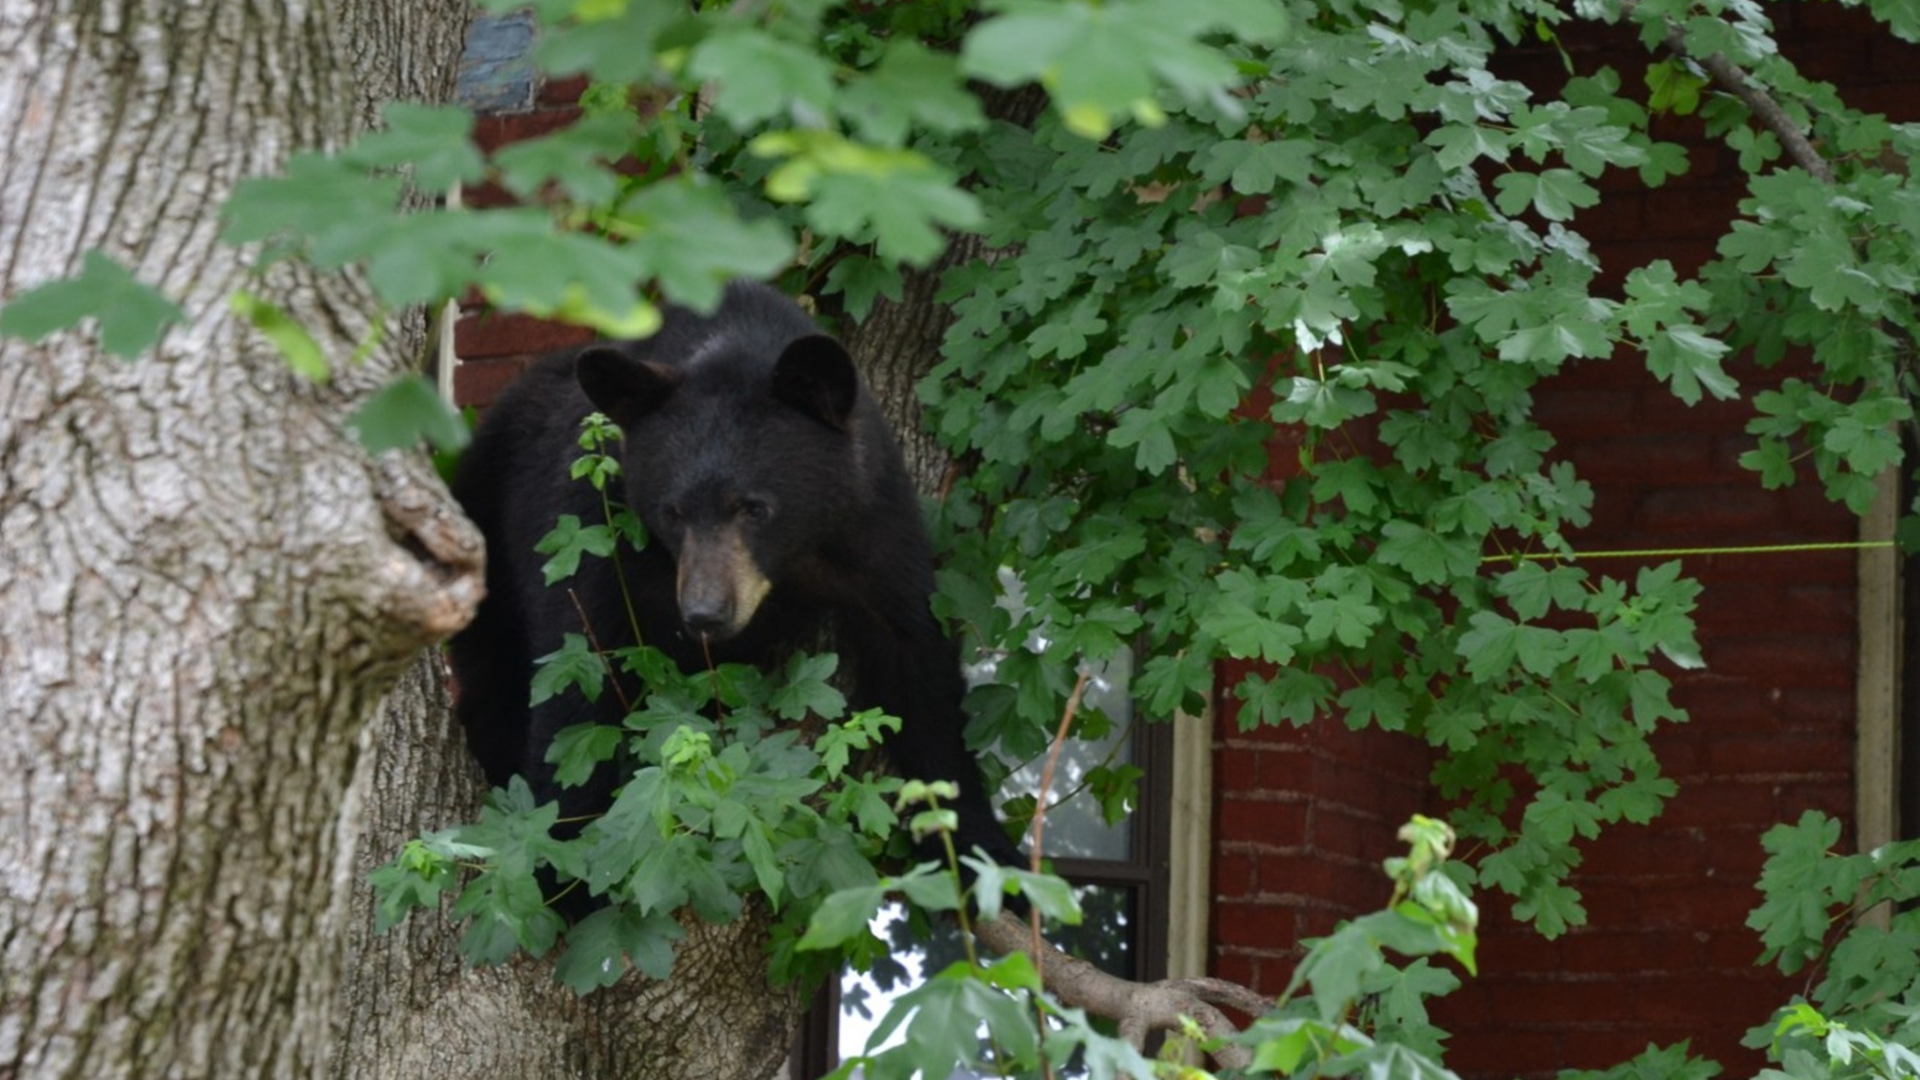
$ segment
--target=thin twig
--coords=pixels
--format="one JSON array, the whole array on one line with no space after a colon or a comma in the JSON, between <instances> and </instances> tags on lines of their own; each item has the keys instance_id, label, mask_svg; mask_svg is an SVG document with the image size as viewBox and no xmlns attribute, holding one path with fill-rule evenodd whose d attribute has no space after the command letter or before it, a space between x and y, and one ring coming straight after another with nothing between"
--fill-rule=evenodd
<instances>
[{"instance_id":1,"label":"thin twig","mask_svg":"<svg viewBox=\"0 0 1920 1080\"><path fill-rule=\"evenodd\" d=\"M1083 667L1067 702L1057 731L1051 743L1043 769L1033 815L1029 858L1031 872L1039 874L1042 863L1042 844L1047 806L1056 766L1070 728L1090 677L1090 672ZM1038 907L1029 907L1029 927L1032 955L1038 957L1046 943L1041 933L1041 917ZM1037 998L1034 1002L1037 1021L1044 1032L1047 1019ZM1052 1080L1053 1072L1051 1061L1042 1058L1044 1080Z\"/></svg>"},{"instance_id":2,"label":"thin twig","mask_svg":"<svg viewBox=\"0 0 1920 1080\"><path fill-rule=\"evenodd\" d=\"M575 591L569 587L567 594L579 616L586 637L594 653L601 661L606 670L607 678L622 708L623 715L632 711L631 703L624 691L610 658L599 642L586 612Z\"/></svg>"},{"instance_id":3,"label":"thin twig","mask_svg":"<svg viewBox=\"0 0 1920 1080\"><path fill-rule=\"evenodd\" d=\"M1083 668L1070 695L1044 764L1032 823L1030 853L1030 869L1037 874L1041 871L1045 811L1057 763L1073 720L1090 679L1090 672ZM1029 916L1033 947L1037 953L1042 944L1040 915L1037 908L1031 908Z\"/></svg>"}]
</instances>

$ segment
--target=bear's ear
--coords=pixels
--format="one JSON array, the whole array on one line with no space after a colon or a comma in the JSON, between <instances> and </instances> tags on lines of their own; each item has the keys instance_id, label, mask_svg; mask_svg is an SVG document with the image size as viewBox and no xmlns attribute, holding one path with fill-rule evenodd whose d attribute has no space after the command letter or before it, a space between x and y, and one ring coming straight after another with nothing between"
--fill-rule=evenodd
<instances>
[{"instance_id":1,"label":"bear's ear","mask_svg":"<svg viewBox=\"0 0 1920 1080\"><path fill-rule=\"evenodd\" d=\"M627 425L657 406L669 396L681 378L678 370L664 365L640 360L609 346L592 346L583 351L575 358L576 376L581 386L597 409L617 424Z\"/></svg>"},{"instance_id":2,"label":"bear's ear","mask_svg":"<svg viewBox=\"0 0 1920 1080\"><path fill-rule=\"evenodd\" d=\"M846 431L858 396L858 376L852 359L838 341L823 335L811 335L798 339L787 346L776 363L773 375L773 393L777 399L837 430Z\"/></svg>"}]
</instances>

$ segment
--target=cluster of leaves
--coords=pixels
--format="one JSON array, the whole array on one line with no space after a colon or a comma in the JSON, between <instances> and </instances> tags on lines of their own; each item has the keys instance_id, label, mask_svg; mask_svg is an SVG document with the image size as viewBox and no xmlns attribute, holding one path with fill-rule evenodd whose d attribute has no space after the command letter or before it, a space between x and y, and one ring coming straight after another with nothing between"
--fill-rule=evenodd
<instances>
[{"instance_id":1,"label":"cluster of leaves","mask_svg":"<svg viewBox=\"0 0 1920 1080\"><path fill-rule=\"evenodd\" d=\"M963 856L956 862L949 847L949 868L926 864L898 878L836 894L817 910L798 948L839 951L863 940L891 898L899 895L920 913L949 913L959 924L961 957L892 1000L863 1053L845 1058L832 1077L864 1076L905 1080L936 1073L1015 1076L1052 1075L1050 1065L1077 1059L1093 1077L1151 1076L1153 1068L1132 1046L1106 1033L1081 1010L1066 1007L1046 990L1031 958L1021 953L986 961L976 951L969 929L972 914L991 919L1000 912L1002 895L1012 889L1026 896L1040 915L1061 925L1079 925L1083 915L1071 889L1058 878L999 866L982 858ZM956 871L962 862L976 879L972 894L962 887Z\"/></svg>"},{"instance_id":2,"label":"cluster of leaves","mask_svg":"<svg viewBox=\"0 0 1920 1080\"><path fill-rule=\"evenodd\" d=\"M1807 458L1830 497L1863 515L1874 501L1874 478L1903 457L1896 425L1912 421L1920 316L1914 298L1920 282L1920 256L1901 238L1920 225L1920 191L1907 168L1888 166L1920 156L1920 130L1850 107L1831 85L1804 77L1780 51L1762 11L1754 5L1727 4L1724 19L1689 19L1688 4L1644 3L1633 12L1645 37L1656 40L1672 25L1683 26L1689 55L1722 55L1763 86L1824 159L1822 172L1796 166L1775 132L1751 124L1745 105L1731 96L1700 97L1698 76L1665 64L1661 100L1680 112L1699 111L1709 134L1723 138L1751 178L1738 220L1718 244L1718 258L1702 269L1699 283L1709 294L1707 327L1729 345L1772 367L1788 355L1812 357L1818 378L1789 377L1753 396L1758 415L1747 427L1759 443L1741 459L1772 489L1795 482L1799 460ZM1920 24L1910 4L1871 4L1894 35L1920 41Z\"/></svg>"},{"instance_id":3,"label":"cluster of leaves","mask_svg":"<svg viewBox=\"0 0 1920 1080\"><path fill-rule=\"evenodd\" d=\"M1773 963L1783 974L1809 972L1807 999L1783 1009L1773 1025L1750 1032L1748 1045L1767 1047L1783 1078L1920 1077L1920 907L1920 841L1893 843L1867 853L1839 853L1841 823L1811 810L1796 823L1774 826L1762 839L1769 856L1759 884L1764 899L1747 920L1766 946L1762 961Z\"/></svg>"},{"instance_id":4,"label":"cluster of leaves","mask_svg":"<svg viewBox=\"0 0 1920 1080\"><path fill-rule=\"evenodd\" d=\"M1455 823L1489 851L1476 868L1550 934L1585 918L1565 875L1579 859L1572 842L1613 821L1646 821L1671 791L1646 743L1655 725L1682 717L1653 658L1699 664L1690 616L1698 588L1668 565L1620 581L1587 571L1567 535L1587 522L1592 495L1530 415L1535 387L1573 362L1643 352L1683 399L1733 392L1721 344L1704 329L1709 293L1661 261L1629 271L1617 298L1601 293L1599 263L1569 222L1608 170L1633 170L1653 185L1685 166L1681 150L1648 137L1648 115L1606 70L1570 79L1558 100L1544 101L1489 68L1496 47L1565 14L1544 4L1429 9L1294 4L1285 37L1226 49L1255 80L1232 100L1168 100L1160 119L1091 143L1054 115L1026 130L998 129L964 147L997 253L947 276L956 321L923 393L940 436L967 467L942 509L955 546L944 582L948 613L986 643L1043 642L1005 656L979 732L983 738L1041 723L1080 662L1144 641L1138 693L1149 715L1203 707L1221 660L1234 660L1242 724L1302 724L1327 715L1417 736L1442 750L1435 779L1464 805ZM1017 615L982 586L999 566L1016 566L1033 603ZM1517 792L1502 768L1519 763L1535 786Z\"/></svg>"},{"instance_id":5,"label":"cluster of leaves","mask_svg":"<svg viewBox=\"0 0 1920 1080\"><path fill-rule=\"evenodd\" d=\"M1240 1040L1254 1046L1253 1070L1305 1077L1363 1074L1437 1080L1454 1076L1441 1065L1443 1032L1430 1022L1425 1002L1461 986L1455 974L1426 960L1430 956L1449 956L1470 974L1476 971L1478 909L1444 868L1457 840L1446 823L1416 815L1398 834L1409 847L1409 855L1386 860L1385 870L1395 889L1387 908L1342 924L1327 938L1311 941L1275 1011L1251 1024ZM1413 960L1402 967L1388 962L1387 949Z\"/></svg>"},{"instance_id":6,"label":"cluster of leaves","mask_svg":"<svg viewBox=\"0 0 1920 1080\"><path fill-rule=\"evenodd\" d=\"M1394 894L1386 908L1341 925L1325 939L1307 942L1307 952L1276 1008L1231 1040L1250 1052L1250 1072L1296 1077L1363 1075L1452 1078L1439 1062L1442 1033L1429 1022L1425 1002L1461 985L1452 973L1429 963L1426 957L1447 956L1473 972L1478 909L1443 868L1456 840L1447 824L1417 816L1399 832L1410 852L1385 863ZM933 1073L1014 1076L1052 1075L1066 1061L1096 1080L1122 1076L1213 1080L1210 1073L1178 1061L1185 1045L1217 1050L1222 1043L1193 1027L1167 1044L1159 1061L1147 1062L1133 1047L1092 1025L1081 1011L1063 1006L1042 984L1028 957L1018 954L984 963L969 947L966 954L900 998L874 1033L865 1052L846 1059L832 1077L862 1076L902 1080ZM886 900L885 889L863 887L834 896L816 915L801 945L834 946L862 932ZM1001 875L1017 878L1042 914L1070 923L1078 920L1072 897L1058 882L968 859L981 878L983 917L997 909L989 883ZM946 878L925 868L894 883L925 911L952 911L964 922L968 910ZM1413 961L1398 967L1386 957L1389 950Z\"/></svg>"}]
</instances>

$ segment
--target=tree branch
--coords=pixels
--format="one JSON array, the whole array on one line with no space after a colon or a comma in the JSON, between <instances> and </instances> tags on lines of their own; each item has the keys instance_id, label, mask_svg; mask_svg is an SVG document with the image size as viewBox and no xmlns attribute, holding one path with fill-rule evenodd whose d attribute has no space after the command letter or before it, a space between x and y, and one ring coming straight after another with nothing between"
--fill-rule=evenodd
<instances>
[{"instance_id":1,"label":"tree branch","mask_svg":"<svg viewBox=\"0 0 1920 1080\"><path fill-rule=\"evenodd\" d=\"M1716 83L1740 100L1761 124L1776 135L1792 160L1810 174L1828 183L1836 179L1830 164L1795 122L1768 92L1722 54L1716 53L1704 57L1696 55L1688 49L1684 28L1663 17L1664 35L1663 45L1677 58L1697 64L1711 76ZM1621 10L1631 18L1642 0L1621 0Z\"/></svg>"},{"instance_id":2,"label":"tree branch","mask_svg":"<svg viewBox=\"0 0 1920 1080\"><path fill-rule=\"evenodd\" d=\"M1192 1018L1209 1037L1225 1038L1239 1033L1238 1025L1221 1010L1225 1008L1256 1016L1266 1012L1273 1002L1250 989L1218 978L1172 979L1144 984L1114 976L1045 942L1034 943L1026 924L1004 911L995 920L979 922L974 929L978 941L997 954L1023 953L1032 959L1046 987L1065 1004L1117 1021L1121 1036L1139 1049L1152 1031L1181 1031L1183 1017ZM1225 1045L1211 1053L1220 1068L1244 1068L1252 1062L1250 1052L1240 1045Z\"/></svg>"}]
</instances>

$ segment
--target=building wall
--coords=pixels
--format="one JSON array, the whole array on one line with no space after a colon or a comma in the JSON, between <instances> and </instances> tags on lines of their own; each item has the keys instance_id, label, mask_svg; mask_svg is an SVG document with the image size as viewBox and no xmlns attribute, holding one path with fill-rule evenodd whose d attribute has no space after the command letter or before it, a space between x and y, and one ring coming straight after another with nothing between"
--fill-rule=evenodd
<instances>
[{"instance_id":1,"label":"building wall","mask_svg":"<svg viewBox=\"0 0 1920 1080\"><path fill-rule=\"evenodd\" d=\"M1681 786L1664 815L1648 827L1618 826L1590 846L1575 879L1588 907L1589 923L1551 942L1510 920L1505 899L1484 895L1480 976L1434 1008L1436 1022L1454 1033L1447 1063L1466 1076L1542 1075L1615 1063L1656 1044L1684 1041L1742 1075L1762 1060L1738 1041L1800 987L1753 965L1761 945L1743 921L1756 902L1761 832L1812 807L1851 822L1857 646L1855 555L1843 553L1689 557L1684 568L1706 586L1696 615L1706 670L1666 670L1692 720L1654 738L1665 772ZM1403 738L1323 723L1308 731L1239 732L1232 701L1222 701L1216 740L1214 972L1276 994L1286 986L1302 935L1325 932L1335 919L1377 908L1385 898L1377 861L1395 852L1394 829L1411 812L1445 812L1425 786L1426 751ZM1769 493L1736 460L1752 443L1742 430L1752 411L1743 403L1680 404L1629 355L1608 363L1584 362L1543 388L1538 415L1595 490L1595 521L1572 540L1585 551L1856 540L1858 523L1811 485ZM1618 177L1602 203L1576 221L1611 272L1666 257L1684 274L1708 258L1741 192L1741 174L1726 150L1702 143L1691 120L1660 119L1659 137L1690 143L1694 170L1665 189L1641 192L1634 177ZM1834 5L1770 5L1788 52L1808 74L1837 82L1851 101L1901 120L1920 120L1920 49L1896 42ZM1580 72L1611 63L1635 87L1646 62L1638 49L1569 46ZM1559 55L1545 51L1511 58L1512 75L1540 87L1561 76ZM1629 578L1645 561L1595 563L1596 570Z\"/></svg>"}]
</instances>

